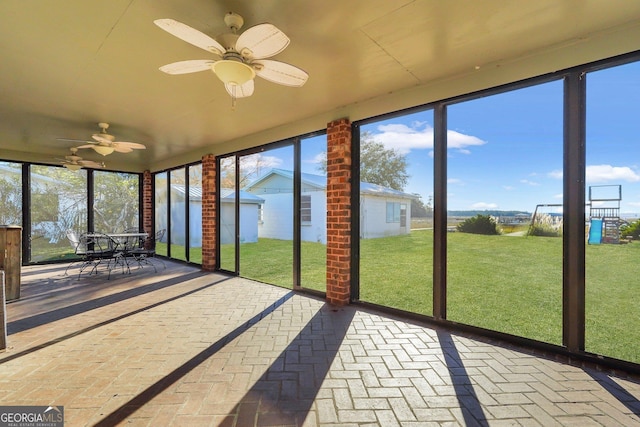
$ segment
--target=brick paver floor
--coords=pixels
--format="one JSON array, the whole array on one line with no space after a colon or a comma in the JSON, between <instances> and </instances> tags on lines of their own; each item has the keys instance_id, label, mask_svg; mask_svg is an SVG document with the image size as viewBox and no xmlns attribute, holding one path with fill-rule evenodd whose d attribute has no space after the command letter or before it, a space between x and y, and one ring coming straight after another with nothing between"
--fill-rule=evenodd
<instances>
[{"instance_id":1,"label":"brick paver floor","mask_svg":"<svg viewBox=\"0 0 640 427\"><path fill-rule=\"evenodd\" d=\"M335 308L321 300L267 284L205 272L189 266L169 262L155 274L148 266L125 275L68 277L60 266L23 268L22 300L8 304L8 349L0 354L0 405L63 405L66 426L100 425L167 426L421 426L640 426L640 384L635 378L615 376L553 361L532 354L354 307Z\"/></svg>"}]
</instances>

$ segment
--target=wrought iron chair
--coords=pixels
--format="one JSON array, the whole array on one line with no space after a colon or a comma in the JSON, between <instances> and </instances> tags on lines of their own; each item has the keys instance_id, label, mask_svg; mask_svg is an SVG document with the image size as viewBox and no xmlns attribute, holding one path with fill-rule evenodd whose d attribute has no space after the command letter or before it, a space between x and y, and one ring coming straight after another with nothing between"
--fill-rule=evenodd
<instances>
[{"instance_id":1,"label":"wrought iron chair","mask_svg":"<svg viewBox=\"0 0 640 427\"><path fill-rule=\"evenodd\" d=\"M148 237L142 241L140 247L134 249L130 251L131 256L137 261L139 266L142 267L142 263L153 266L155 273L157 269L154 263L156 260L162 264L165 269L167 267L162 260L155 257L156 253L156 243L162 240L167 229L161 229L152 236Z\"/></svg>"},{"instance_id":2,"label":"wrought iron chair","mask_svg":"<svg viewBox=\"0 0 640 427\"><path fill-rule=\"evenodd\" d=\"M85 242L81 239L81 235L72 229L68 229L66 232L67 237L71 246L74 251L75 255L79 257L79 260L74 261L69 264L65 270L65 276L66 276L70 267L78 263L82 263L83 268L87 260L87 248Z\"/></svg>"},{"instance_id":3,"label":"wrought iron chair","mask_svg":"<svg viewBox=\"0 0 640 427\"><path fill-rule=\"evenodd\" d=\"M89 274L97 273L98 266L102 264L106 261L106 266L109 272L108 277L109 279L112 270L117 263L117 258L119 255L118 249L119 243L107 234L101 233L89 233L80 236L80 243L79 247L84 248L85 254L85 259L83 264L80 269L78 279L83 271L90 266L93 266Z\"/></svg>"}]
</instances>

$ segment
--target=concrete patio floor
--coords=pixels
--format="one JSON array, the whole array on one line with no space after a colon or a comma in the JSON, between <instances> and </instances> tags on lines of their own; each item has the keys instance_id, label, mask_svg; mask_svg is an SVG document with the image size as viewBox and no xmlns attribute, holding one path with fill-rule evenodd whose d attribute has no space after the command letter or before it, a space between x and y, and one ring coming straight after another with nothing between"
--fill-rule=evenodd
<instances>
[{"instance_id":1,"label":"concrete patio floor","mask_svg":"<svg viewBox=\"0 0 640 427\"><path fill-rule=\"evenodd\" d=\"M340 308L329 306L322 300L250 280L203 272L198 268L168 261L166 269L134 268L131 275L114 271L109 281L106 274L77 277L64 275L66 264L23 268L21 300L7 304L8 349L0 354L0 405L51 405L64 407L65 426L343 426L640 426L640 382L636 379L565 364L513 348L427 326L352 306Z\"/></svg>"}]
</instances>

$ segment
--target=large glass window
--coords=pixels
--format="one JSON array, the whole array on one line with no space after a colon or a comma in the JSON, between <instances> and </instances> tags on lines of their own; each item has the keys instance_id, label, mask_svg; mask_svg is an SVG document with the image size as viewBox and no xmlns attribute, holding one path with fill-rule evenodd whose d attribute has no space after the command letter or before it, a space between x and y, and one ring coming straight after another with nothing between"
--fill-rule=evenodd
<instances>
[{"instance_id":1,"label":"large glass window","mask_svg":"<svg viewBox=\"0 0 640 427\"><path fill-rule=\"evenodd\" d=\"M240 274L244 277L289 288L293 286L293 156L293 146L265 150L257 153L240 156L238 169L240 186L239 197L239 205ZM260 205L262 205L262 219L258 220Z\"/></svg>"},{"instance_id":2,"label":"large glass window","mask_svg":"<svg viewBox=\"0 0 640 427\"><path fill-rule=\"evenodd\" d=\"M189 185L189 201L188 205L189 209L189 240L188 238L189 246L188 260L193 263L202 264L202 164L198 164L188 166Z\"/></svg>"},{"instance_id":3,"label":"large glass window","mask_svg":"<svg viewBox=\"0 0 640 427\"><path fill-rule=\"evenodd\" d=\"M4 162L0 162L0 224L7 225L22 225L22 165L18 163Z\"/></svg>"},{"instance_id":4,"label":"large glass window","mask_svg":"<svg viewBox=\"0 0 640 427\"><path fill-rule=\"evenodd\" d=\"M640 149L636 141L640 128L640 122L637 116L637 107L640 103L640 61L587 74L586 177L586 231L588 236L585 250L586 264L585 278L586 282L586 316L585 346L587 351L640 364L640 300L637 295L637 286L640 275L640 162Z\"/></svg>"},{"instance_id":5,"label":"large glass window","mask_svg":"<svg viewBox=\"0 0 640 427\"><path fill-rule=\"evenodd\" d=\"M107 233L112 232L120 232L131 229L139 230L139 176L134 174L98 171L94 171L94 231Z\"/></svg>"},{"instance_id":6,"label":"large glass window","mask_svg":"<svg viewBox=\"0 0 640 427\"><path fill-rule=\"evenodd\" d=\"M448 224L447 243L447 316L449 320L546 342L562 345L562 251L563 85L561 80L460 103L447 107L448 132L447 193Z\"/></svg>"},{"instance_id":7,"label":"large glass window","mask_svg":"<svg viewBox=\"0 0 640 427\"><path fill-rule=\"evenodd\" d=\"M326 134L301 139L300 144L301 157L300 234L300 286L324 292L326 291L326 179L325 154L327 149Z\"/></svg>"},{"instance_id":8,"label":"large glass window","mask_svg":"<svg viewBox=\"0 0 640 427\"><path fill-rule=\"evenodd\" d=\"M359 227L360 239L359 290L361 300L417 313L430 315L432 311L433 274L433 113L430 109L367 124L360 126L360 194Z\"/></svg>"},{"instance_id":9,"label":"large glass window","mask_svg":"<svg viewBox=\"0 0 640 427\"><path fill-rule=\"evenodd\" d=\"M30 179L31 207L30 211L31 233L28 237L31 247L31 257L30 262L44 262L76 257L66 235L67 230L74 230L78 234L87 231L87 171L83 169L72 171L65 168L40 165L30 165Z\"/></svg>"},{"instance_id":10,"label":"large glass window","mask_svg":"<svg viewBox=\"0 0 640 427\"><path fill-rule=\"evenodd\" d=\"M168 227L168 210L169 206L168 195L168 189L167 172L156 173L154 179L154 184L155 192L154 197L155 227L155 231L166 230L160 242L156 242L156 252L157 254L166 256L168 254L167 237L166 231Z\"/></svg>"},{"instance_id":11,"label":"large glass window","mask_svg":"<svg viewBox=\"0 0 640 427\"><path fill-rule=\"evenodd\" d=\"M175 259L186 260L186 221L187 217L185 214L186 205L188 198L185 174L185 168L182 168L170 171L170 246L170 256Z\"/></svg>"},{"instance_id":12,"label":"large glass window","mask_svg":"<svg viewBox=\"0 0 640 427\"><path fill-rule=\"evenodd\" d=\"M220 255L219 268L227 271L236 272L236 156L228 156L219 159L219 198L220 202L219 211L219 219L218 223Z\"/></svg>"}]
</instances>

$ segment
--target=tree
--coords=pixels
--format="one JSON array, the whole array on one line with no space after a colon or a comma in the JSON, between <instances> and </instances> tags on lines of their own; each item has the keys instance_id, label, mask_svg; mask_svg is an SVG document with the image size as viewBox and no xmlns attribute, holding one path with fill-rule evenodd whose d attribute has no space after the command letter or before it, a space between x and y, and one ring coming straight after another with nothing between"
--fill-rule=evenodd
<instances>
[{"instance_id":1,"label":"tree","mask_svg":"<svg viewBox=\"0 0 640 427\"><path fill-rule=\"evenodd\" d=\"M405 155L401 154L398 150L385 148L384 144L375 140L373 135L369 132L365 132L361 135L360 150L360 181L375 184L394 189L402 192L408 181L409 176L407 172L407 168L408 164ZM319 166L320 171L327 172L326 156Z\"/></svg>"},{"instance_id":2,"label":"tree","mask_svg":"<svg viewBox=\"0 0 640 427\"><path fill-rule=\"evenodd\" d=\"M130 228L138 228L138 220L139 210L138 203L139 183L137 175L125 173L105 172L94 172L94 227L96 231L120 231Z\"/></svg>"},{"instance_id":3,"label":"tree","mask_svg":"<svg viewBox=\"0 0 640 427\"><path fill-rule=\"evenodd\" d=\"M413 194L418 198L412 199L411 204L411 213L412 217L417 217L424 218L432 216L432 210L430 206L430 200L426 206L421 199L421 195L417 193Z\"/></svg>"},{"instance_id":4,"label":"tree","mask_svg":"<svg viewBox=\"0 0 640 427\"><path fill-rule=\"evenodd\" d=\"M273 162L259 153L248 155L240 157L239 185L242 189L257 178L261 176L267 171L273 167ZM227 157L222 159L220 175L222 188L235 188L235 182L237 166L235 161L235 157Z\"/></svg>"},{"instance_id":5,"label":"tree","mask_svg":"<svg viewBox=\"0 0 640 427\"><path fill-rule=\"evenodd\" d=\"M22 201L21 180L18 175L13 177L8 175L6 176L0 176L0 224L19 225L22 223Z\"/></svg>"}]
</instances>

